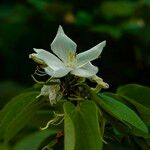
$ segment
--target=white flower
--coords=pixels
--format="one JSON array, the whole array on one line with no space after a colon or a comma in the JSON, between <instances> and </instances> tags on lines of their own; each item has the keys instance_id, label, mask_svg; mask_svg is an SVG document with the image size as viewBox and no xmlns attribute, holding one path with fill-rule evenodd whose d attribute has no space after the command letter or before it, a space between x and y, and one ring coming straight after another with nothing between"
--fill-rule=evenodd
<instances>
[{"instance_id":1,"label":"white flower","mask_svg":"<svg viewBox=\"0 0 150 150\"><path fill-rule=\"evenodd\" d=\"M54 54L51 53L42 49L38 49L34 48L34 50L36 53L30 55L31 59L33 57L35 57L41 61L43 61L47 66L44 67L45 72L49 75L55 78L59 78L64 76L68 74L69 72L74 75L82 77L91 77L97 73L98 72L98 68L92 65L91 62L92 61L97 58L98 58L102 51L104 46L106 45L106 41L104 41L100 43L94 47L84 52L77 54L76 53L76 47L77 47L76 43L69 38L64 32L61 26L59 26L57 34L55 38L51 44L51 48Z\"/></svg>"}]
</instances>

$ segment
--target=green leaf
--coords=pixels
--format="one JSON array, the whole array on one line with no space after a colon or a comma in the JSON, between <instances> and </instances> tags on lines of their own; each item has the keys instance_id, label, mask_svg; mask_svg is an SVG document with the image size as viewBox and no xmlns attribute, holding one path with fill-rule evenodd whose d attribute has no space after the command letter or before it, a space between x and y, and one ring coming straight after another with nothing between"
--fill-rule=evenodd
<instances>
[{"instance_id":1,"label":"green leaf","mask_svg":"<svg viewBox=\"0 0 150 150\"><path fill-rule=\"evenodd\" d=\"M75 106L68 102L64 104L64 113L65 117L64 119L65 123L64 121L65 129L64 128L65 136L65 143L64 141L65 146L65 150L74 150L75 148L76 135L75 134L76 131L75 130L74 123L71 117L70 116L72 111L75 111Z\"/></svg>"},{"instance_id":2,"label":"green leaf","mask_svg":"<svg viewBox=\"0 0 150 150\"><path fill-rule=\"evenodd\" d=\"M10 150L10 149L9 145L2 143L0 143L0 150Z\"/></svg>"},{"instance_id":3,"label":"green leaf","mask_svg":"<svg viewBox=\"0 0 150 150\"><path fill-rule=\"evenodd\" d=\"M37 98L36 100L36 96L40 93L38 92L28 92L19 95L12 99L0 112L0 139L5 138L3 139L7 142L13 138L29 121L34 115L39 108L39 102Z\"/></svg>"},{"instance_id":4,"label":"green leaf","mask_svg":"<svg viewBox=\"0 0 150 150\"><path fill-rule=\"evenodd\" d=\"M93 99L95 99L95 100L101 108L102 108L108 113L114 117L118 119L124 123L127 124L131 125L135 127L140 130L141 130L146 133L148 133L148 130L145 124L144 123L136 113L131 109L124 104L120 102L120 101L114 98L103 94L99 94L99 96L95 96L93 93Z\"/></svg>"},{"instance_id":5,"label":"green leaf","mask_svg":"<svg viewBox=\"0 0 150 150\"><path fill-rule=\"evenodd\" d=\"M121 87L117 89L117 95L122 97L125 100L129 102L135 106L137 110L138 111L145 122L150 123L150 100L149 102L150 96L150 88L148 87L143 86L135 84L127 84L129 85L121 86Z\"/></svg>"},{"instance_id":6,"label":"green leaf","mask_svg":"<svg viewBox=\"0 0 150 150\"><path fill-rule=\"evenodd\" d=\"M27 136L16 144L14 148L14 150L30 150L30 149L34 150L38 150L40 147L42 142L47 139L47 138L56 134L58 132L55 130L46 130L44 131L33 133Z\"/></svg>"},{"instance_id":7,"label":"green leaf","mask_svg":"<svg viewBox=\"0 0 150 150\"><path fill-rule=\"evenodd\" d=\"M150 96L150 88L148 87L136 84L126 84L128 85L121 86L121 87L117 89L117 94L124 95L125 95L125 96L137 101L138 102L148 108L150 108L150 100L149 102Z\"/></svg>"},{"instance_id":8,"label":"green leaf","mask_svg":"<svg viewBox=\"0 0 150 150\"><path fill-rule=\"evenodd\" d=\"M150 138L150 134L146 133L136 128L134 128L131 130L132 134L136 135L136 136L139 136L144 138ZM104 93L106 95L114 98L113 98L118 100L122 102L126 102L126 100L123 98L119 96L117 94L111 93L110 92L106 92ZM124 128L122 132L124 132L125 130ZM130 106L131 104L129 104ZM148 126L147 126L149 128ZM127 101L128 102L128 101ZM128 104L128 103L127 103ZM145 122L144 122L145 123ZM146 124L147 125L147 124ZM120 127L120 126L119 127Z\"/></svg>"},{"instance_id":9,"label":"green leaf","mask_svg":"<svg viewBox=\"0 0 150 150\"><path fill-rule=\"evenodd\" d=\"M65 150L84 150L82 149L91 150L101 150L102 148L102 141L100 133L99 125L98 120L98 114L96 104L90 101L86 101L77 106L75 106L71 103L67 102L64 104L65 124Z\"/></svg>"},{"instance_id":10,"label":"green leaf","mask_svg":"<svg viewBox=\"0 0 150 150\"><path fill-rule=\"evenodd\" d=\"M135 128L132 130L132 132L134 135L142 137L146 139L150 139L150 134L148 134L142 131Z\"/></svg>"}]
</instances>

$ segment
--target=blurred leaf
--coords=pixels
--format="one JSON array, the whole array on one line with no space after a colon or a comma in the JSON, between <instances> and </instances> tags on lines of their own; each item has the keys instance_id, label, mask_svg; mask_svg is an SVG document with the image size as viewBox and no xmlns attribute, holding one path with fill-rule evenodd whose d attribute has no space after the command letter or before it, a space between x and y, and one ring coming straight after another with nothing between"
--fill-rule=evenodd
<instances>
[{"instance_id":1,"label":"blurred leaf","mask_svg":"<svg viewBox=\"0 0 150 150\"><path fill-rule=\"evenodd\" d=\"M51 0L41 0L43 1L39 0L28 0L28 2L32 4L34 6L39 10L42 10L46 8L50 1Z\"/></svg>"},{"instance_id":2,"label":"blurred leaf","mask_svg":"<svg viewBox=\"0 0 150 150\"><path fill-rule=\"evenodd\" d=\"M150 5L150 0L142 0L143 3L149 5Z\"/></svg>"},{"instance_id":3,"label":"blurred leaf","mask_svg":"<svg viewBox=\"0 0 150 150\"><path fill-rule=\"evenodd\" d=\"M82 25L89 25L92 21L92 15L87 12L83 11L78 11L76 17L76 24L81 26Z\"/></svg>"},{"instance_id":4,"label":"blurred leaf","mask_svg":"<svg viewBox=\"0 0 150 150\"><path fill-rule=\"evenodd\" d=\"M104 16L111 19L111 18L118 17L126 17L132 15L135 9L135 5L136 7L135 3L127 1L106 1L108 2L103 2L100 8L100 9Z\"/></svg>"},{"instance_id":5,"label":"blurred leaf","mask_svg":"<svg viewBox=\"0 0 150 150\"><path fill-rule=\"evenodd\" d=\"M93 31L104 33L106 33L116 39L119 39L122 35L121 29L119 27L115 27L111 25L105 25L107 24L103 25L98 25L93 27L92 30Z\"/></svg>"},{"instance_id":6,"label":"blurred leaf","mask_svg":"<svg viewBox=\"0 0 150 150\"><path fill-rule=\"evenodd\" d=\"M144 120L146 122L150 123L150 100L149 102L150 96L150 88L148 87L143 86L135 84L127 84L129 85L121 86L121 87L117 89L117 94L123 98L127 101L134 105Z\"/></svg>"},{"instance_id":7,"label":"blurred leaf","mask_svg":"<svg viewBox=\"0 0 150 150\"><path fill-rule=\"evenodd\" d=\"M122 29L123 29L127 32L131 34L134 34L132 33L137 34L137 31L139 31L143 28L145 27L145 23L143 19L139 18L140 19L134 19L128 20L125 22L124 22L120 25Z\"/></svg>"},{"instance_id":8,"label":"blurred leaf","mask_svg":"<svg viewBox=\"0 0 150 150\"><path fill-rule=\"evenodd\" d=\"M146 142L149 142L144 139L136 138L135 136L134 140L136 144L137 145L138 145L141 150L149 150L150 149L150 145Z\"/></svg>"},{"instance_id":9,"label":"blurred leaf","mask_svg":"<svg viewBox=\"0 0 150 150\"><path fill-rule=\"evenodd\" d=\"M108 113L121 121L126 124L132 125L133 126L140 130L141 130L146 133L148 133L148 130L145 124L144 123L136 113L131 109L124 104L122 103L116 99L114 99L114 98L107 95L101 94L99 94L99 99L98 97L94 97L94 98L99 105L101 107Z\"/></svg>"},{"instance_id":10,"label":"blurred leaf","mask_svg":"<svg viewBox=\"0 0 150 150\"><path fill-rule=\"evenodd\" d=\"M98 114L96 105L93 102L89 101L85 101L78 106L74 106L74 105L68 102L67 101L64 105L65 121L65 150L84 150L82 149L91 150L101 150L102 148L102 141L101 137L100 132L98 121Z\"/></svg>"},{"instance_id":11,"label":"blurred leaf","mask_svg":"<svg viewBox=\"0 0 150 150\"><path fill-rule=\"evenodd\" d=\"M0 150L11 150L9 146L9 145L2 143L0 143Z\"/></svg>"},{"instance_id":12,"label":"blurred leaf","mask_svg":"<svg viewBox=\"0 0 150 150\"><path fill-rule=\"evenodd\" d=\"M31 134L25 137L16 144L13 150L31 150L29 149L35 150L39 150L40 147L43 141L47 139L47 138L56 134L58 132L55 130L44 130L46 131L41 131L34 133Z\"/></svg>"},{"instance_id":13,"label":"blurred leaf","mask_svg":"<svg viewBox=\"0 0 150 150\"><path fill-rule=\"evenodd\" d=\"M112 143L109 143L104 145L104 149L102 150L133 150L133 149L129 147L125 147L125 146L119 143L114 143L116 142Z\"/></svg>"},{"instance_id":14,"label":"blurred leaf","mask_svg":"<svg viewBox=\"0 0 150 150\"><path fill-rule=\"evenodd\" d=\"M12 9L10 7L6 5L0 5L0 19L4 18L8 16L12 13Z\"/></svg>"},{"instance_id":15,"label":"blurred leaf","mask_svg":"<svg viewBox=\"0 0 150 150\"><path fill-rule=\"evenodd\" d=\"M134 135L142 137L146 139L150 139L150 134L148 134L142 131L135 128L132 130L132 134L134 134Z\"/></svg>"},{"instance_id":16,"label":"blurred leaf","mask_svg":"<svg viewBox=\"0 0 150 150\"><path fill-rule=\"evenodd\" d=\"M2 108L4 104L6 104L8 100L9 100L13 97L18 94L23 90L26 88L12 81L1 81L0 86L0 102L1 104L0 109Z\"/></svg>"},{"instance_id":17,"label":"blurred leaf","mask_svg":"<svg viewBox=\"0 0 150 150\"><path fill-rule=\"evenodd\" d=\"M0 139L4 138L6 142L13 138L29 121L34 115L39 108L39 102L37 98L36 100L36 96L40 93L38 92L27 92L29 93L24 93L17 96L12 99L0 112Z\"/></svg>"}]
</instances>

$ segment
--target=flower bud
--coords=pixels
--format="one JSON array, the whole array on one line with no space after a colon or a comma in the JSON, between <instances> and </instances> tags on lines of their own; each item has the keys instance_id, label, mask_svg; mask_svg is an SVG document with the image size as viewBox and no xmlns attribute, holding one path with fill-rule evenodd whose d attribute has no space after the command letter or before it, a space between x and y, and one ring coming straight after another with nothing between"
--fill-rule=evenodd
<instances>
[{"instance_id":1,"label":"flower bud","mask_svg":"<svg viewBox=\"0 0 150 150\"><path fill-rule=\"evenodd\" d=\"M38 58L36 53L33 53L29 55L29 58L32 59L37 63L44 66L48 66L46 64L42 59Z\"/></svg>"}]
</instances>

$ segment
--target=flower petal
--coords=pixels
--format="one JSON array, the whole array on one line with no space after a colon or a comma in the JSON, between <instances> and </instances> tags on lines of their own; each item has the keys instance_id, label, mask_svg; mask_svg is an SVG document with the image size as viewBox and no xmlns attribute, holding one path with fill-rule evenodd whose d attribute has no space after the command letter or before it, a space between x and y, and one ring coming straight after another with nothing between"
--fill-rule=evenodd
<instances>
[{"instance_id":1,"label":"flower petal","mask_svg":"<svg viewBox=\"0 0 150 150\"><path fill-rule=\"evenodd\" d=\"M83 66L85 64L97 58L98 58L102 51L104 46L106 45L106 41L104 41L100 43L94 47L89 50L86 51L78 54L77 57L77 67Z\"/></svg>"},{"instance_id":2,"label":"flower petal","mask_svg":"<svg viewBox=\"0 0 150 150\"><path fill-rule=\"evenodd\" d=\"M64 32L61 26L59 26L57 34L55 38L51 44L51 48L54 53L65 63L67 64L69 55L72 54L70 55L75 55L76 51L76 47L77 47L76 43L69 38Z\"/></svg>"},{"instance_id":3,"label":"flower petal","mask_svg":"<svg viewBox=\"0 0 150 150\"><path fill-rule=\"evenodd\" d=\"M34 51L38 54L34 54L37 55L35 56L42 60L50 67L54 70L61 68L64 68L65 67L63 62L61 60L51 53L42 49L38 49L34 48Z\"/></svg>"},{"instance_id":4,"label":"flower petal","mask_svg":"<svg viewBox=\"0 0 150 150\"><path fill-rule=\"evenodd\" d=\"M57 70L53 70L49 67L45 67L47 68L44 68L45 72L49 75L55 78L59 78L64 76L68 74L71 70L70 68L61 68Z\"/></svg>"},{"instance_id":5,"label":"flower petal","mask_svg":"<svg viewBox=\"0 0 150 150\"><path fill-rule=\"evenodd\" d=\"M73 74L77 76L86 77L90 77L94 75L96 75L97 71L98 73L98 68L93 65L89 62L88 63L79 68L75 69L76 70L71 71L71 74Z\"/></svg>"}]
</instances>

